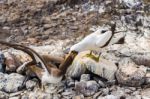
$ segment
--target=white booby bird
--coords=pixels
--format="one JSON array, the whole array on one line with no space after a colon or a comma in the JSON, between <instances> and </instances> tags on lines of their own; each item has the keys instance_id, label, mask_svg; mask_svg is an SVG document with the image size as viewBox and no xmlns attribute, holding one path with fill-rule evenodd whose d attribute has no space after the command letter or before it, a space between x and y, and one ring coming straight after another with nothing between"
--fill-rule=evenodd
<instances>
[{"instance_id":1,"label":"white booby bird","mask_svg":"<svg viewBox=\"0 0 150 99\"><path fill-rule=\"evenodd\" d=\"M116 24L112 24L111 29L112 30L100 29L93 33L87 36L82 40L78 43L74 45L70 48L70 51L75 51L79 53L80 52L88 50L92 51L90 53L90 55L93 50L99 50L99 49L108 45L112 37L113 37L116 26Z\"/></svg>"},{"instance_id":2,"label":"white booby bird","mask_svg":"<svg viewBox=\"0 0 150 99\"><path fill-rule=\"evenodd\" d=\"M102 47L111 39L112 33L111 31L106 31L106 32L102 34L101 31L102 30L97 30L97 31L87 36L80 42L76 44L71 47L70 51L74 51L72 50L79 52L81 52L87 50L97 50L101 47Z\"/></svg>"}]
</instances>

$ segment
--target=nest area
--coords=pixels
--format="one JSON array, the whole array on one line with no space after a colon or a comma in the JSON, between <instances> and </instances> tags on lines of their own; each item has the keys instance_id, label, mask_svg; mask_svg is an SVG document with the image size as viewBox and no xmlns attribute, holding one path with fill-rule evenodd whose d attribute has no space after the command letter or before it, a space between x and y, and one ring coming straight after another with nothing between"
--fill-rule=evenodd
<instances>
[{"instance_id":1,"label":"nest area","mask_svg":"<svg viewBox=\"0 0 150 99\"><path fill-rule=\"evenodd\" d=\"M0 98L4 99L13 98L15 97L24 99L26 97L30 99L34 98L47 99L55 98L60 99L79 98L83 99L88 97L92 99L112 98L124 98L135 99L150 98L149 94L150 92L150 73L149 75L150 57L149 53L150 45L150 28L149 30L150 22L150 0L78 0L10 0L0 0L0 40L4 40L13 43L17 43L28 46L32 45L37 46L32 48L41 55L46 54L64 60L65 55L64 50L81 41L84 37L100 28L106 27L112 21L116 22L116 34L112 43L116 42L116 38L124 37L124 44L116 44L107 46L101 50L101 56L98 60L98 55L86 53L85 57L78 57L82 54L78 54L72 65L70 66L65 78L57 85L48 85L43 93L39 87L39 80L35 77L35 73L30 75L34 76L27 80L23 87L22 85L26 75L22 75L16 72L16 69L25 62L32 59L23 53L0 45L0 48L7 60L8 64L6 68L7 73L2 73L5 69L0 68L1 71L0 76ZM3 56L0 55L0 66L4 66ZM62 62L52 61L51 63L59 67ZM7 52L11 53L9 56ZM9 94L14 93L16 94Z\"/></svg>"}]
</instances>

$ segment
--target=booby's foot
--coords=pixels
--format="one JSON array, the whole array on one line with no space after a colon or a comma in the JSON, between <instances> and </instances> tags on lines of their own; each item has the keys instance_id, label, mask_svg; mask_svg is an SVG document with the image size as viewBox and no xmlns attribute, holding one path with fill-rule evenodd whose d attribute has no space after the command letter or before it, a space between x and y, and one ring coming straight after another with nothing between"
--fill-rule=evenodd
<instances>
[{"instance_id":1,"label":"booby's foot","mask_svg":"<svg viewBox=\"0 0 150 99\"><path fill-rule=\"evenodd\" d=\"M26 65L31 61L28 61L24 63L19 67L18 68L16 71L16 72L21 74L22 73L24 72Z\"/></svg>"},{"instance_id":2,"label":"booby's foot","mask_svg":"<svg viewBox=\"0 0 150 99\"><path fill-rule=\"evenodd\" d=\"M101 56L96 57L96 56L92 54L93 55L89 54L86 54L86 57L88 57L92 59L97 62L99 62L99 57Z\"/></svg>"}]
</instances>

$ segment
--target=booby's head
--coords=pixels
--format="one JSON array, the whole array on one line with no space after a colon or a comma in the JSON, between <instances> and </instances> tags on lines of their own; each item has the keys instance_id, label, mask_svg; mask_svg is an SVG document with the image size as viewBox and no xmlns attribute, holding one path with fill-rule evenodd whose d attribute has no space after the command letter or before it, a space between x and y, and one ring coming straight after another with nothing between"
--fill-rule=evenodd
<instances>
[{"instance_id":1,"label":"booby's head","mask_svg":"<svg viewBox=\"0 0 150 99\"><path fill-rule=\"evenodd\" d=\"M94 32L92 33L101 34L102 34L110 30L108 27L104 27L102 28L101 28L97 30Z\"/></svg>"},{"instance_id":2,"label":"booby's head","mask_svg":"<svg viewBox=\"0 0 150 99\"><path fill-rule=\"evenodd\" d=\"M108 31L112 31L112 34L116 33L115 32L116 26L116 22L110 22L106 24L109 26L101 27L97 30L94 32L93 33L103 34L104 33Z\"/></svg>"}]
</instances>

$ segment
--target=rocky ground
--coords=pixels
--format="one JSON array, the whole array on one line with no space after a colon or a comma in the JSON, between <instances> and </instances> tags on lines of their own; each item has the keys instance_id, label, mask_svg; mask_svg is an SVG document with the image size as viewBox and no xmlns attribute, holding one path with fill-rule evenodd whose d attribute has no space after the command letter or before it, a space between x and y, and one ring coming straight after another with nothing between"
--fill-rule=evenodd
<instances>
[{"instance_id":1,"label":"rocky ground","mask_svg":"<svg viewBox=\"0 0 150 99\"><path fill-rule=\"evenodd\" d=\"M76 57L66 74L66 79L56 85L47 85L45 91L42 91L39 87L39 79L33 78L27 81L23 87L22 84L25 78L25 75L16 73L16 70L21 64L30 59L27 55L22 52L0 45L2 51L0 54L0 65L3 66L3 53L8 62L6 68L7 73L2 73L4 68L0 68L1 71L0 76L0 99L70 99L118 99L150 99L150 60L150 51L149 53L150 45L150 0L114 0L114 2L111 0L0 0L0 39L10 42L23 44L29 46L41 54L48 54L53 56L64 57L66 49L70 48L74 44L80 41L83 37L102 27L106 27L110 21L115 21L117 24L116 31L125 31L116 33L114 39L123 35L125 39L125 44L113 44L100 50L101 54L99 62L94 61L91 57L84 57L88 52L81 53Z\"/></svg>"}]
</instances>

